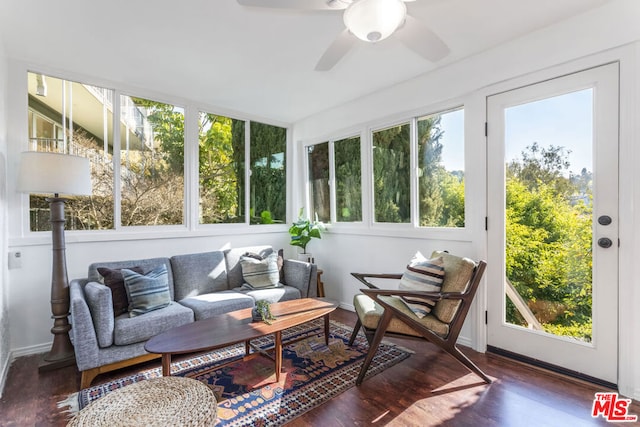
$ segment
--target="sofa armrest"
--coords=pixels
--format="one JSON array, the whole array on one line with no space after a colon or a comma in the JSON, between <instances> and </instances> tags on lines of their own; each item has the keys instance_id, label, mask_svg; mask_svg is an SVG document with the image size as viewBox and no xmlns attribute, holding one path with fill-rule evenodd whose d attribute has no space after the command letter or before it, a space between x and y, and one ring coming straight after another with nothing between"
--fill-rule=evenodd
<instances>
[{"instance_id":1,"label":"sofa armrest","mask_svg":"<svg viewBox=\"0 0 640 427\"><path fill-rule=\"evenodd\" d=\"M317 297L317 265L301 261L290 259L285 259L283 267L284 271L284 282L286 285L295 287L300 290L302 298L313 297Z\"/></svg>"},{"instance_id":2,"label":"sofa armrest","mask_svg":"<svg viewBox=\"0 0 640 427\"><path fill-rule=\"evenodd\" d=\"M99 350L97 338L92 317L84 293L84 286L90 280L86 279L75 279L70 282L70 298L71 320L72 327L70 331L71 338L75 349L76 361L79 370L83 371L94 367L99 366L99 358L98 354Z\"/></svg>"}]
</instances>

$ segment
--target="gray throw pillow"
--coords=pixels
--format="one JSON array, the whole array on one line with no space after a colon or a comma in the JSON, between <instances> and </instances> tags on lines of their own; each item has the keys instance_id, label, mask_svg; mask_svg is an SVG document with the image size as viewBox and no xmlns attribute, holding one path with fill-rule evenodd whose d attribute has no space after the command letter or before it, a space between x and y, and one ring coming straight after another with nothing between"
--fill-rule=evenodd
<instances>
[{"instance_id":1,"label":"gray throw pillow","mask_svg":"<svg viewBox=\"0 0 640 427\"><path fill-rule=\"evenodd\" d=\"M260 260L252 256L243 255L240 259L242 270L243 278L246 284L255 289L269 287L276 287L280 286L279 282L280 274L278 267L278 257L277 253L271 253L270 255Z\"/></svg>"},{"instance_id":2,"label":"gray throw pillow","mask_svg":"<svg viewBox=\"0 0 640 427\"><path fill-rule=\"evenodd\" d=\"M102 283L111 290L112 296L112 303L114 315L115 317L128 311L129 302L128 300L121 269L112 269L104 267L98 267L97 270L103 279ZM136 266L128 269L142 275L143 271L141 267Z\"/></svg>"},{"instance_id":3,"label":"gray throw pillow","mask_svg":"<svg viewBox=\"0 0 640 427\"><path fill-rule=\"evenodd\" d=\"M168 275L165 264L157 267L145 274L140 274L128 269L121 269L129 302L129 316L134 317L148 312L166 307L171 303L171 299L168 281Z\"/></svg>"}]
</instances>

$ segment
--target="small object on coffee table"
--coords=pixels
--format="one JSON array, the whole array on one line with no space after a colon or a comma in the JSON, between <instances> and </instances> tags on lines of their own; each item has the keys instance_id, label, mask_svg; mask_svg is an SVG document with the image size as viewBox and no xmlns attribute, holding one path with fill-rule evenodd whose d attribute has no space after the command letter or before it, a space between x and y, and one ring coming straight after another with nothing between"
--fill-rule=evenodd
<instances>
[{"instance_id":1,"label":"small object on coffee table","mask_svg":"<svg viewBox=\"0 0 640 427\"><path fill-rule=\"evenodd\" d=\"M175 426L179 425L210 426L214 425L217 415L217 403L213 391L204 383L191 378L179 377L160 377L137 382L113 391L94 401L77 413L67 425L72 427L81 426L93 427L98 426Z\"/></svg>"},{"instance_id":2,"label":"small object on coffee table","mask_svg":"<svg viewBox=\"0 0 640 427\"><path fill-rule=\"evenodd\" d=\"M272 320L276 320L276 317L271 313L270 304L267 300L257 300L255 306L252 310L252 321L262 321L267 324L272 324Z\"/></svg>"}]
</instances>

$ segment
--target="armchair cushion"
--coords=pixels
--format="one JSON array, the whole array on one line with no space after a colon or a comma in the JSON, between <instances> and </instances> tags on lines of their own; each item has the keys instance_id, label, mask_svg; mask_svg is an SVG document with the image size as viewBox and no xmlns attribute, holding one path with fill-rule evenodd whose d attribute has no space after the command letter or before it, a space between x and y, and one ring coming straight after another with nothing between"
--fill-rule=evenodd
<instances>
[{"instance_id":1,"label":"armchair cushion","mask_svg":"<svg viewBox=\"0 0 640 427\"><path fill-rule=\"evenodd\" d=\"M369 329L376 329L384 311L383 307L371 298L363 294L356 294L353 301L356 312L363 326ZM447 336L449 332L449 325L440 321L432 315L427 315L422 318L416 320L427 328L443 338ZM423 336L419 332L409 326L397 317L393 317L387 329L388 332L419 337ZM400 298L393 296L380 296L379 298L401 312L413 316L413 313Z\"/></svg>"},{"instance_id":2,"label":"armchair cushion","mask_svg":"<svg viewBox=\"0 0 640 427\"><path fill-rule=\"evenodd\" d=\"M474 272L475 266L475 262L468 258L462 258L443 252L437 251L432 253L432 257L442 257L444 264L444 268L447 273L442 286L442 292L454 292L461 293L466 291ZM451 323L461 303L459 300L449 299L443 299L437 303L432 312L441 321L447 323Z\"/></svg>"},{"instance_id":3,"label":"armchair cushion","mask_svg":"<svg viewBox=\"0 0 640 427\"><path fill-rule=\"evenodd\" d=\"M145 274L140 274L128 269L122 269L122 274L124 278L127 294L129 301L129 316L134 317L148 312L166 307L171 303L171 298L169 290L167 271L166 266L162 265Z\"/></svg>"},{"instance_id":4,"label":"armchair cushion","mask_svg":"<svg viewBox=\"0 0 640 427\"><path fill-rule=\"evenodd\" d=\"M441 256L435 257L431 259L427 259L418 251L410 261L406 268L398 286L399 290L440 292L445 276L444 261ZM431 299L412 296L404 296L400 298L418 318L422 318L431 312L436 303Z\"/></svg>"},{"instance_id":5,"label":"armchair cushion","mask_svg":"<svg viewBox=\"0 0 640 427\"><path fill-rule=\"evenodd\" d=\"M107 286L94 282L88 282L84 289L85 297L89 308L99 347L105 348L113 345L114 320L114 316L112 304L112 292Z\"/></svg>"}]
</instances>

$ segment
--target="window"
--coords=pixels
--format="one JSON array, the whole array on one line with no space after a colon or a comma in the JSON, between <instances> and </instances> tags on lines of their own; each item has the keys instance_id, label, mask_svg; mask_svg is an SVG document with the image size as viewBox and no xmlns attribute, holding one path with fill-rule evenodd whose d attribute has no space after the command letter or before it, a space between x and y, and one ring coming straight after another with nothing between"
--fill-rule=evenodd
<instances>
[{"instance_id":1,"label":"window","mask_svg":"<svg viewBox=\"0 0 640 427\"><path fill-rule=\"evenodd\" d=\"M315 219L316 215L318 220L325 222L331 222L332 207L331 202L332 198L331 190L335 191L335 198L336 210L335 214L336 222L362 222L361 165L360 136L320 143L307 147L308 192L310 203L310 218ZM334 185L330 186L332 169ZM333 154L333 165L330 159L331 150Z\"/></svg>"},{"instance_id":2,"label":"window","mask_svg":"<svg viewBox=\"0 0 640 427\"><path fill-rule=\"evenodd\" d=\"M260 224L283 223L286 218L286 129L281 127L255 122L250 122L250 161L251 167L250 190L250 215L252 224Z\"/></svg>"},{"instance_id":3,"label":"window","mask_svg":"<svg viewBox=\"0 0 640 427\"><path fill-rule=\"evenodd\" d=\"M71 230L116 229L122 226L157 226L186 225L186 218L193 218L199 224L228 224L232 223L259 224L284 223L286 219L286 159L287 129L263 123L247 122L207 112L196 112L192 123L199 123L198 140L185 141L185 108L168 103L133 96L117 95L115 90L64 80L28 71L28 133L30 150L49 151L90 157L93 191L91 197L72 197L66 205L66 228ZM30 195L30 231L50 231L50 215L46 195ZM198 146L198 160L192 177L185 175L185 147ZM185 197L190 190L184 185L187 178L198 182L198 193ZM250 161L249 175L245 164L247 154ZM119 118L114 116L114 106L119 108ZM114 191L117 177L119 192Z\"/></svg>"},{"instance_id":4,"label":"window","mask_svg":"<svg viewBox=\"0 0 640 427\"><path fill-rule=\"evenodd\" d=\"M244 214L245 210L244 190L245 178L245 122L213 114L200 112L199 119L199 224L234 223L245 222Z\"/></svg>"},{"instance_id":5,"label":"window","mask_svg":"<svg viewBox=\"0 0 640 427\"><path fill-rule=\"evenodd\" d=\"M464 192L464 110L461 108L456 110L432 115L418 119L417 123L418 131L418 190L419 226L428 227L465 227Z\"/></svg>"},{"instance_id":6,"label":"window","mask_svg":"<svg viewBox=\"0 0 640 427\"><path fill-rule=\"evenodd\" d=\"M29 150L54 152L75 155L90 158L93 188L91 197L73 197L65 204L66 228L70 230L108 229L114 228L113 171L112 157L113 149L113 110L112 106L113 94L111 90L56 78L36 73L28 72L28 124ZM29 204L30 224L30 231L44 231L51 230L49 206L43 195L31 195Z\"/></svg>"},{"instance_id":7,"label":"window","mask_svg":"<svg viewBox=\"0 0 640 427\"><path fill-rule=\"evenodd\" d=\"M334 142L335 174L336 210L336 218L337 222L358 222L362 221L362 202L361 179L361 158L360 137L351 137Z\"/></svg>"},{"instance_id":8,"label":"window","mask_svg":"<svg viewBox=\"0 0 640 427\"><path fill-rule=\"evenodd\" d=\"M184 109L172 105L136 97L120 96L122 123L120 137L121 163L120 167L121 187L121 222L123 226L174 225L184 224Z\"/></svg>"},{"instance_id":9,"label":"window","mask_svg":"<svg viewBox=\"0 0 640 427\"><path fill-rule=\"evenodd\" d=\"M330 222L331 218L331 211L329 181L329 142L322 143L310 146L307 149L309 181L309 193L311 205L310 219L317 219L321 222Z\"/></svg>"},{"instance_id":10,"label":"window","mask_svg":"<svg viewBox=\"0 0 640 427\"><path fill-rule=\"evenodd\" d=\"M406 123L373 132L372 138L373 142L373 165L374 217L376 222L383 223L409 223L411 219L410 175L410 124Z\"/></svg>"}]
</instances>

